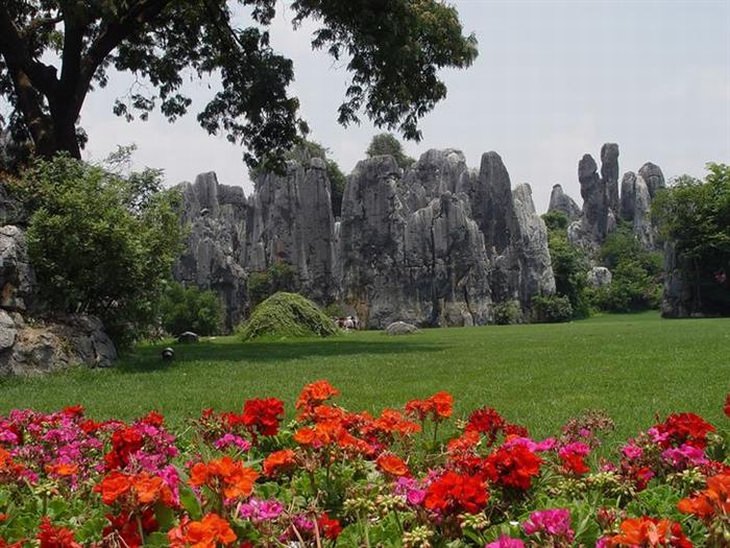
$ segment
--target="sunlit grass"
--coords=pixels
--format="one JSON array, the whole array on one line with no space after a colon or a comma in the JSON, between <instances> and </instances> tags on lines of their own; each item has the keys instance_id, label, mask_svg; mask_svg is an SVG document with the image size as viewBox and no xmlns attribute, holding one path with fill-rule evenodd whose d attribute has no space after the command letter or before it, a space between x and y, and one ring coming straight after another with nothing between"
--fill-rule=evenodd
<instances>
[{"instance_id":1,"label":"sunlit grass","mask_svg":"<svg viewBox=\"0 0 730 548\"><path fill-rule=\"evenodd\" d=\"M176 357L172 364L163 363L159 356L161 345L142 346L111 370L76 370L43 378L2 380L0 384L0 414L19 406L51 411L76 402L85 406L92 417L134 418L153 408L165 413L171 423L179 425L202 409L239 410L245 398L275 396L284 400L290 413L297 394L305 383L326 378L343 392L337 401L349 409L378 411L387 406L400 406L410 399L427 396L443 389L455 395L457 417L485 404L497 408L511 420L527 425L536 436L555 433L564 421L586 409L605 409L617 424L616 439L625 438L650 425L656 416L679 410L698 412L714 422L722 421L722 402L730 387L730 319L696 320L663 320L653 314L604 316L570 324L502 326L424 330L412 336L388 337L380 332L359 332L328 339L242 343L234 337L224 337L194 345L175 345Z\"/></svg>"}]
</instances>

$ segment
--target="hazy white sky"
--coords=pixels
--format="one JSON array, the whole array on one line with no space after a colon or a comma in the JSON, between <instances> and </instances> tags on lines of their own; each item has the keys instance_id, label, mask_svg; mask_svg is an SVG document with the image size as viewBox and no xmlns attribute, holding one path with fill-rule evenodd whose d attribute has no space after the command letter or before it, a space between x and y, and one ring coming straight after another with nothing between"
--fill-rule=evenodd
<instances>
[{"instance_id":1,"label":"hazy white sky","mask_svg":"<svg viewBox=\"0 0 730 548\"><path fill-rule=\"evenodd\" d=\"M545 211L553 184L558 183L581 204L576 163L585 152L598 159L602 142L620 143L620 171L637 170L646 160L659 164L668 178L686 173L702 178L706 161L730 162L730 0L464 0L454 1L466 31L476 33L481 54L471 69L443 73L450 94L422 123L424 139L421 143L406 143L406 151L415 158L430 148L455 148L464 151L469 165L478 168L481 154L494 149L502 156L514 184L530 182L538 211ZM111 114L112 99L129 84L119 77L106 89L90 94L81 119L90 137L86 157L102 158L118 144L137 143L136 163L165 169L168 185L194 178L197 173L214 170L222 183L243 185L248 195L252 190L239 148L206 133L196 124L194 112L171 126L161 116L129 124ZM311 138L324 144L347 174L362 158L372 136L379 131L369 124L344 129L336 123L336 110L343 96L348 73L325 55L309 49L311 27L291 31L291 15L282 1L272 31L272 44L295 61L294 93L300 98L303 114L312 129ZM199 107L210 93L207 83L193 83L190 87Z\"/></svg>"}]
</instances>

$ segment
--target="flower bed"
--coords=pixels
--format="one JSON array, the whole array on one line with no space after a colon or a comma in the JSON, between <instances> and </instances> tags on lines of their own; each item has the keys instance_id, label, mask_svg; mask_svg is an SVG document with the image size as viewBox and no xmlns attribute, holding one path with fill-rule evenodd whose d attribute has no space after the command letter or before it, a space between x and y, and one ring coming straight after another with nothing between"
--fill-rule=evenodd
<instances>
[{"instance_id":1,"label":"flower bed","mask_svg":"<svg viewBox=\"0 0 730 548\"><path fill-rule=\"evenodd\" d=\"M401 409L386 409L378 416L350 412L332 403L339 391L323 380L305 386L296 403L296 419L283 428L284 403L276 398L247 400L240 414L206 410L178 437L166 430L162 415L152 412L131 424L115 420L97 422L86 417L79 406L48 414L19 409L0 419L0 547L153 546L486 546L491 547L552 546L730 546L730 474L727 424L721 429L690 413L675 413L625 443L611 459L597 456L601 435L613 427L611 419L596 411L570 421L556 438L532 439L524 427L507 422L496 410L484 406L452 424L452 395L442 392L424 400L411 400ZM446 421L457 434L442 441ZM724 412L730 417L730 394Z\"/></svg>"}]
</instances>

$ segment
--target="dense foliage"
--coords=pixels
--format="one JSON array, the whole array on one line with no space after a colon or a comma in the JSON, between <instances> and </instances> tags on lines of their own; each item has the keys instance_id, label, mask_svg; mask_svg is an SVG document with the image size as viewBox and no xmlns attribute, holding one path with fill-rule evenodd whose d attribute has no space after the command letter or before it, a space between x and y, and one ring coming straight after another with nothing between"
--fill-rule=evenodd
<instances>
[{"instance_id":1,"label":"dense foliage","mask_svg":"<svg viewBox=\"0 0 730 548\"><path fill-rule=\"evenodd\" d=\"M278 292L268 298L256 307L250 317L241 328L241 335L245 341L262 337L279 338L304 337L324 337L333 335L337 333L337 329L332 320L312 302L300 295L294 293Z\"/></svg>"},{"instance_id":2,"label":"dense foliage","mask_svg":"<svg viewBox=\"0 0 730 548\"><path fill-rule=\"evenodd\" d=\"M568 240L567 233L568 217L559 212L550 212L542 216L548 229L548 244L553 272L555 279L557 295L567 297L571 306L573 318L586 318L590 313L590 304L587 289L587 272L589 268L588 257L580 248L571 244Z\"/></svg>"},{"instance_id":3,"label":"dense foliage","mask_svg":"<svg viewBox=\"0 0 730 548\"><path fill-rule=\"evenodd\" d=\"M65 312L82 312L99 315L117 343L123 343L154 321L156 308L164 283L170 276L172 264L180 251L181 230L176 209L177 194L160 191L160 173L152 170L123 177L101 168L61 155L49 161L37 160L24 172L21 190L33 212L27 234L29 255L35 270L42 298L53 310Z\"/></svg>"},{"instance_id":4,"label":"dense foliage","mask_svg":"<svg viewBox=\"0 0 730 548\"><path fill-rule=\"evenodd\" d=\"M62 149L79 158L82 141L77 125L87 94L113 77L112 69L132 73L142 85L132 87L126 97L115 102L114 113L129 118L138 111L143 119L156 107L171 121L186 113L192 101L184 92L183 82L193 76L206 81L219 77L222 85L198 115L199 124L210 133L224 133L230 142L240 142L247 150L243 157L252 166L265 157L275 165L297 139L297 131L305 126L298 116L298 100L288 94L294 75L292 62L271 49L268 28L276 14L276 0L198 0L181 2L173 0L107 0L96 2L64 2L56 0L31 0L0 3L0 94L15 107L9 122L17 134L30 135L40 155L49 156ZM295 0L287 5L296 28L309 19L318 23L311 45L344 62L352 78L338 111L340 124L357 123L362 111L378 126L401 131L408 138L420 138L418 120L446 96L446 87L436 74L443 67L467 68L478 55L474 36L464 37L456 9L437 0L379 0L373 3L336 0ZM251 26L241 28L235 24L248 15Z\"/></svg>"},{"instance_id":5,"label":"dense foliage","mask_svg":"<svg viewBox=\"0 0 730 548\"><path fill-rule=\"evenodd\" d=\"M601 265L606 267L612 272L612 283L607 287L591 290L591 301L596 308L613 312L629 312L658 308L661 301L663 260L662 253L645 250L634 235L630 226L619 224L616 230L609 235L597 254Z\"/></svg>"},{"instance_id":6,"label":"dense foliage","mask_svg":"<svg viewBox=\"0 0 730 548\"><path fill-rule=\"evenodd\" d=\"M393 135L389 133L382 133L373 137L366 151L367 158L370 158L381 155L389 155L393 157L401 168L406 168L413 164L415 160L404 153L402 143Z\"/></svg>"},{"instance_id":7,"label":"dense foliage","mask_svg":"<svg viewBox=\"0 0 730 548\"><path fill-rule=\"evenodd\" d=\"M532 320L539 323L558 323L567 322L573 319L573 311L572 306L568 297L563 295L547 295L543 296L534 296L531 303Z\"/></svg>"},{"instance_id":8,"label":"dense foliage","mask_svg":"<svg viewBox=\"0 0 730 548\"><path fill-rule=\"evenodd\" d=\"M685 176L676 180L672 186L657 195L652 206L652 213L660 228L662 234L674 248L679 268L692 290L692 311L726 315L730 315L730 220L730 165L710 163L708 167L708 173L704 182Z\"/></svg>"},{"instance_id":9,"label":"dense foliage","mask_svg":"<svg viewBox=\"0 0 730 548\"><path fill-rule=\"evenodd\" d=\"M602 437L615 426L602 412L588 412L567 422L556 436L535 440L523 426L512 423L496 410L485 405L452 424L454 397L445 391L373 414L351 412L332 401L340 392L324 379L305 385L295 403L296 419L284 427L285 403L274 397L245 400L239 413L205 409L179 437L168 430L163 416L153 411L131 423L115 420L98 422L86 416L82 406L71 406L52 414L19 409L0 419L0 542L4 546L78 547L131 546L209 547L224 546L474 546L494 548L597 546L603 548L725 546L730 535L730 459L727 423L719 427L692 413L673 413L615 449L600 448ZM730 418L730 394L724 412Z\"/></svg>"},{"instance_id":10,"label":"dense foliage","mask_svg":"<svg viewBox=\"0 0 730 548\"><path fill-rule=\"evenodd\" d=\"M221 332L223 309L219 296L214 292L209 290L202 290L196 287L186 287L179 283L173 282L168 285L163 294L160 304L160 315L162 326L167 333L174 335L187 331L192 331L199 335L213 335Z\"/></svg>"},{"instance_id":11,"label":"dense foliage","mask_svg":"<svg viewBox=\"0 0 730 548\"><path fill-rule=\"evenodd\" d=\"M249 302L251 306L255 306L268 298L278 292L296 292L297 286L296 269L287 263L279 261L272 264L266 271L250 272L247 282L247 286Z\"/></svg>"}]
</instances>

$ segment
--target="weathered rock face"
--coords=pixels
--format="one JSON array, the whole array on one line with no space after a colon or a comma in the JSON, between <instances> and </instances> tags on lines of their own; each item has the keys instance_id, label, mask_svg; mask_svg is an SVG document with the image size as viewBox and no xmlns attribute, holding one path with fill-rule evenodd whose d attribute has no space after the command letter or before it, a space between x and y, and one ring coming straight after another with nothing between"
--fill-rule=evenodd
<instances>
[{"instance_id":1,"label":"weathered rock face","mask_svg":"<svg viewBox=\"0 0 730 548\"><path fill-rule=\"evenodd\" d=\"M650 162L647 162L639 169L638 173L645 181L651 198L653 199L658 189L665 188L665 181L664 176L660 167Z\"/></svg>"},{"instance_id":2,"label":"weathered rock face","mask_svg":"<svg viewBox=\"0 0 730 548\"><path fill-rule=\"evenodd\" d=\"M692 285L685 279L684 269L680 266L674 243L669 242L665 244L664 255L664 284L661 307L661 312L663 317L672 318L679 318L688 317L693 314L698 307L692 289Z\"/></svg>"},{"instance_id":3,"label":"weathered rock face","mask_svg":"<svg viewBox=\"0 0 730 548\"><path fill-rule=\"evenodd\" d=\"M651 205L651 196L647 185L644 181L643 177L639 176L635 179L634 192L634 215L632 223L633 233L641 244L643 248L648 250L655 249L656 229L652 224L650 215Z\"/></svg>"},{"instance_id":4,"label":"weathered rock face","mask_svg":"<svg viewBox=\"0 0 730 548\"><path fill-rule=\"evenodd\" d=\"M27 256L27 249L24 231L15 225L7 225L0 228L0 307L10 310L19 311L29 310L32 306L36 288L35 275Z\"/></svg>"},{"instance_id":5,"label":"weathered rock face","mask_svg":"<svg viewBox=\"0 0 730 548\"><path fill-rule=\"evenodd\" d=\"M618 159L619 155L619 148L617 143L605 143L601 149L601 178L605 185L608 208L615 213L619 211L619 189L618 185L619 169Z\"/></svg>"},{"instance_id":6,"label":"weathered rock face","mask_svg":"<svg viewBox=\"0 0 730 548\"><path fill-rule=\"evenodd\" d=\"M558 212L564 214L571 222L579 219L581 215L581 209L571 197L564 193L561 185L557 184L553 186L549 203L548 212Z\"/></svg>"},{"instance_id":7,"label":"weathered rock face","mask_svg":"<svg viewBox=\"0 0 730 548\"><path fill-rule=\"evenodd\" d=\"M96 317L83 315L71 315L55 321L34 322L32 326L27 324L19 313L10 313L0 309L0 375L31 375L64 369L72 365L83 364L99 367L110 367L117 358L115 346L104 331L102 323Z\"/></svg>"},{"instance_id":8,"label":"weathered rock face","mask_svg":"<svg viewBox=\"0 0 730 548\"><path fill-rule=\"evenodd\" d=\"M590 287L598 288L603 287L610 286L612 281L612 273L607 267L598 266L590 269L587 274L587 282Z\"/></svg>"},{"instance_id":9,"label":"weathered rock face","mask_svg":"<svg viewBox=\"0 0 730 548\"><path fill-rule=\"evenodd\" d=\"M581 229L589 244L600 245L605 239L608 232L609 222L609 204L605 183L598 174L598 167L592 156L585 154L579 163L578 171L582 197L584 202L583 207L583 215L581 221Z\"/></svg>"},{"instance_id":10,"label":"weathered rock face","mask_svg":"<svg viewBox=\"0 0 730 548\"><path fill-rule=\"evenodd\" d=\"M198 176L193 184L185 183L178 186L183 198L182 222L189 227L189 233L185 246L185 250L173 269L174 278L184 284L212 290L219 294L224 305L226 328L231 329L244 317L246 302L246 283L247 275L242 265L246 239L246 220L248 205L242 188L220 185L214 173L206 173Z\"/></svg>"},{"instance_id":11,"label":"weathered rock face","mask_svg":"<svg viewBox=\"0 0 730 548\"><path fill-rule=\"evenodd\" d=\"M263 271L276 262L283 262L292 266L298 274L299 289L303 294L317 302L324 303L333 300L338 292L335 277L335 244L334 221L331 205L330 186L324 161L312 157L307 166L291 161L287 164L287 173L284 177L271 173L262 174L257 180L251 202L251 214L249 220L248 248L245 263L249 271Z\"/></svg>"}]
</instances>

